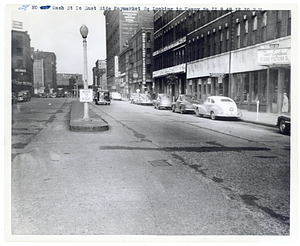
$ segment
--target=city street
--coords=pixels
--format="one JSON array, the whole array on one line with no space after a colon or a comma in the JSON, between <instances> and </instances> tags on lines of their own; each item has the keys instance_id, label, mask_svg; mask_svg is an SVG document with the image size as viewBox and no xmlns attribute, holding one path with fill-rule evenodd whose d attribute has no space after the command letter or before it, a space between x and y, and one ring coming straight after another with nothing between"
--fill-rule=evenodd
<instances>
[{"instance_id":1,"label":"city street","mask_svg":"<svg viewBox=\"0 0 300 246\"><path fill-rule=\"evenodd\" d=\"M193 114L184 114L174 113L170 110L158 110L150 106L131 105L129 101L112 101L111 105L97 105L90 103L89 108L104 119L109 125L109 131L93 132L69 132L69 121L70 105L74 98L33 98L28 102L12 105L12 181L11 227L13 235L187 235L290 235L290 136L279 134L277 128L252 124L237 120L214 120L197 117Z\"/></svg>"}]
</instances>

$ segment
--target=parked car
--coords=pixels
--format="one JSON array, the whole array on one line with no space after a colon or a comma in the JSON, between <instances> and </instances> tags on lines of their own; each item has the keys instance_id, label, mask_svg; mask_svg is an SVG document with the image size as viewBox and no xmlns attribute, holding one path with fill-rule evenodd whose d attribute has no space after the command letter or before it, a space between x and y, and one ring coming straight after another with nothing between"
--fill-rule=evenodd
<instances>
[{"instance_id":1,"label":"parked car","mask_svg":"<svg viewBox=\"0 0 300 246\"><path fill-rule=\"evenodd\" d=\"M153 99L154 108L157 109L165 108L168 109L172 109L172 96L169 94L158 94L156 99L154 101Z\"/></svg>"},{"instance_id":2,"label":"parked car","mask_svg":"<svg viewBox=\"0 0 300 246\"><path fill-rule=\"evenodd\" d=\"M12 104L16 104L18 101L17 96L15 92L12 92Z\"/></svg>"},{"instance_id":3,"label":"parked car","mask_svg":"<svg viewBox=\"0 0 300 246\"><path fill-rule=\"evenodd\" d=\"M96 105L103 104L110 105L111 101L111 97L109 91L107 90L101 90L99 89L95 92L94 99Z\"/></svg>"},{"instance_id":4,"label":"parked car","mask_svg":"<svg viewBox=\"0 0 300 246\"><path fill-rule=\"evenodd\" d=\"M143 105L153 105L153 99L152 99L150 94L139 94L138 104Z\"/></svg>"},{"instance_id":5,"label":"parked car","mask_svg":"<svg viewBox=\"0 0 300 246\"><path fill-rule=\"evenodd\" d=\"M189 112L194 113L196 108L195 106L196 104L200 104L200 101L197 100L195 96L183 94L179 96L175 103L174 101L172 104L172 111L175 112L185 113Z\"/></svg>"},{"instance_id":6,"label":"parked car","mask_svg":"<svg viewBox=\"0 0 300 246\"><path fill-rule=\"evenodd\" d=\"M197 104L195 110L196 116L208 116L212 119L214 120L218 117L234 118L238 118L242 117L242 114L240 110L237 106L235 102L231 98L222 96L210 96L205 100L203 104Z\"/></svg>"},{"instance_id":7,"label":"parked car","mask_svg":"<svg viewBox=\"0 0 300 246\"><path fill-rule=\"evenodd\" d=\"M130 98L130 102L133 104L138 104L139 98L139 93L132 93Z\"/></svg>"},{"instance_id":8,"label":"parked car","mask_svg":"<svg viewBox=\"0 0 300 246\"><path fill-rule=\"evenodd\" d=\"M31 100L31 95L29 90L23 90L19 92L18 95L18 101L22 102L20 101L26 102Z\"/></svg>"},{"instance_id":9,"label":"parked car","mask_svg":"<svg viewBox=\"0 0 300 246\"><path fill-rule=\"evenodd\" d=\"M116 92L111 92L111 99L114 100L122 100L122 97L120 93Z\"/></svg>"},{"instance_id":10,"label":"parked car","mask_svg":"<svg viewBox=\"0 0 300 246\"><path fill-rule=\"evenodd\" d=\"M279 127L279 132L282 134L289 134L290 132L291 119L290 114L282 114L277 117L277 120L275 125Z\"/></svg>"}]
</instances>

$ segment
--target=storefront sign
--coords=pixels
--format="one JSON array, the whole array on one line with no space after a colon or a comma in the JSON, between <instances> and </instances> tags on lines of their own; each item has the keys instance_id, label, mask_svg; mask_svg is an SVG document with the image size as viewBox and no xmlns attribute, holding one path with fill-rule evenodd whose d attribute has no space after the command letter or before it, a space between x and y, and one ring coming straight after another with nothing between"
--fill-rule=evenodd
<instances>
[{"instance_id":1,"label":"storefront sign","mask_svg":"<svg viewBox=\"0 0 300 246\"><path fill-rule=\"evenodd\" d=\"M144 33L142 33L142 66L143 84L147 83L146 82L146 34Z\"/></svg>"},{"instance_id":2,"label":"storefront sign","mask_svg":"<svg viewBox=\"0 0 300 246\"><path fill-rule=\"evenodd\" d=\"M154 52L153 55L154 56L155 56L166 51L175 47L181 44L186 42L186 37L184 37L175 42L159 50Z\"/></svg>"},{"instance_id":3,"label":"storefront sign","mask_svg":"<svg viewBox=\"0 0 300 246\"><path fill-rule=\"evenodd\" d=\"M93 102L93 90L91 89L80 89L80 102Z\"/></svg>"},{"instance_id":4,"label":"storefront sign","mask_svg":"<svg viewBox=\"0 0 300 246\"><path fill-rule=\"evenodd\" d=\"M258 64L261 65L271 65L276 64L274 65L281 64L289 64L291 63L291 59L290 48L278 48L276 49L259 49L258 52Z\"/></svg>"},{"instance_id":5,"label":"storefront sign","mask_svg":"<svg viewBox=\"0 0 300 246\"><path fill-rule=\"evenodd\" d=\"M153 76L154 78L156 77L165 76L169 74L181 73L181 72L185 73L186 71L186 66L185 64L182 64L175 66L160 70L156 71L153 72Z\"/></svg>"},{"instance_id":6,"label":"storefront sign","mask_svg":"<svg viewBox=\"0 0 300 246\"><path fill-rule=\"evenodd\" d=\"M115 63L115 77L118 77L119 73L119 67L118 56L116 56L114 57Z\"/></svg>"}]
</instances>

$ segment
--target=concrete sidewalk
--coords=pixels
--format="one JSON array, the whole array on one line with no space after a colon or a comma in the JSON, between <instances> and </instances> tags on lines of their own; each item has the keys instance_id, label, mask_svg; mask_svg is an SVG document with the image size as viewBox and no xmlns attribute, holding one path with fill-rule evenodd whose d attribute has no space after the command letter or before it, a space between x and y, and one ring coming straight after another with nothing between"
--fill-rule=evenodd
<instances>
[{"instance_id":1,"label":"concrete sidewalk","mask_svg":"<svg viewBox=\"0 0 300 246\"><path fill-rule=\"evenodd\" d=\"M84 121L82 120L84 116L84 103L77 101L73 101L71 105L70 118L70 124L69 129L72 131L86 131L90 132L97 131L105 131L109 129L108 123L101 118L100 116L95 113L90 109L89 110L89 115L91 119L91 121Z\"/></svg>"},{"instance_id":2,"label":"concrete sidewalk","mask_svg":"<svg viewBox=\"0 0 300 246\"><path fill-rule=\"evenodd\" d=\"M276 127L275 125L277 120L278 115L274 113L270 113L260 112L257 114L257 112L252 112L245 110L240 110L242 111L242 115L241 119L242 121L256 124L269 126Z\"/></svg>"}]
</instances>

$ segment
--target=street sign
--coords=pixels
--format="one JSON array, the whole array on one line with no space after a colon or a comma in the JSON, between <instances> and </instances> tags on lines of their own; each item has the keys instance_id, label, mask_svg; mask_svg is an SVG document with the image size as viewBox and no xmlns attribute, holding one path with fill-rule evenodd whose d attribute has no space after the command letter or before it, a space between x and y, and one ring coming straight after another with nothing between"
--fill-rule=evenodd
<instances>
[{"instance_id":1,"label":"street sign","mask_svg":"<svg viewBox=\"0 0 300 246\"><path fill-rule=\"evenodd\" d=\"M224 77L224 73L210 73L210 77Z\"/></svg>"},{"instance_id":2,"label":"street sign","mask_svg":"<svg viewBox=\"0 0 300 246\"><path fill-rule=\"evenodd\" d=\"M80 102L93 102L93 90L91 89L80 89Z\"/></svg>"}]
</instances>

